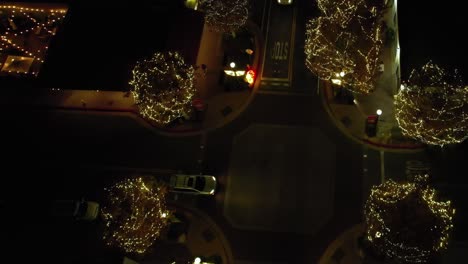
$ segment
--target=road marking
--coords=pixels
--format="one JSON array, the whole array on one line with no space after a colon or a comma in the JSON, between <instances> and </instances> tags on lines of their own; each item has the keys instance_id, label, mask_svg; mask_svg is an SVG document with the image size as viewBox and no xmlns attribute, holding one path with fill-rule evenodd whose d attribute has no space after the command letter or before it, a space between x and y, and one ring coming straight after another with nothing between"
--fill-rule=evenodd
<instances>
[{"instance_id":1,"label":"road marking","mask_svg":"<svg viewBox=\"0 0 468 264\"><path fill-rule=\"evenodd\" d=\"M292 20L290 33L288 41L283 41L271 40L275 42L273 46L269 51L269 41L270 27L272 4L275 1L271 1L269 6L267 24L263 54L262 65L262 71L261 80L265 80L270 81L274 80L279 81L279 80L284 81L291 83L292 79L293 63L294 51L295 37L296 27L297 7L295 6L292 7ZM288 74L287 78L280 78L264 77L265 69L265 63L267 55L271 55L273 61L280 60L288 60Z\"/></svg>"},{"instance_id":2,"label":"road marking","mask_svg":"<svg viewBox=\"0 0 468 264\"><path fill-rule=\"evenodd\" d=\"M385 176L384 159L384 151L380 150L380 168L381 183L384 183L385 181Z\"/></svg>"},{"instance_id":3,"label":"road marking","mask_svg":"<svg viewBox=\"0 0 468 264\"><path fill-rule=\"evenodd\" d=\"M263 33L264 26L265 16L266 12L265 12L267 8L266 9L267 4L267 0L264 0L264 6L262 14L261 27L261 32Z\"/></svg>"},{"instance_id":4,"label":"road marking","mask_svg":"<svg viewBox=\"0 0 468 264\"><path fill-rule=\"evenodd\" d=\"M317 75L317 95L319 95L320 87L320 79Z\"/></svg>"}]
</instances>

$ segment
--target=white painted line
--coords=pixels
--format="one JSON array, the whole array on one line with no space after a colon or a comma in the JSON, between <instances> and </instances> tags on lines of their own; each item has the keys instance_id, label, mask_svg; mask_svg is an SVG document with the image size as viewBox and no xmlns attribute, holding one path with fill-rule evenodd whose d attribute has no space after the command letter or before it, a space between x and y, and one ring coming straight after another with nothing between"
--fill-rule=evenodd
<instances>
[{"instance_id":1,"label":"white painted line","mask_svg":"<svg viewBox=\"0 0 468 264\"><path fill-rule=\"evenodd\" d=\"M384 159L384 151L380 150L380 168L381 174L380 172L381 179L381 183L384 183L385 181L385 176Z\"/></svg>"}]
</instances>

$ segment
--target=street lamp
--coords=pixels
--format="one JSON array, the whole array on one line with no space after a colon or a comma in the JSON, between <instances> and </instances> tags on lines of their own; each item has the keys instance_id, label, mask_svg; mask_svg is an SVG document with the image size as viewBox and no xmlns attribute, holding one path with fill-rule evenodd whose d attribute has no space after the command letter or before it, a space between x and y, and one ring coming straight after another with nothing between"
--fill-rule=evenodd
<instances>
[{"instance_id":1,"label":"street lamp","mask_svg":"<svg viewBox=\"0 0 468 264\"><path fill-rule=\"evenodd\" d=\"M382 110L381 109L377 109L376 113L378 113L376 114L380 116L382 114Z\"/></svg>"},{"instance_id":2,"label":"street lamp","mask_svg":"<svg viewBox=\"0 0 468 264\"><path fill-rule=\"evenodd\" d=\"M236 65L235 62L231 62L230 65L231 68L235 68Z\"/></svg>"}]
</instances>

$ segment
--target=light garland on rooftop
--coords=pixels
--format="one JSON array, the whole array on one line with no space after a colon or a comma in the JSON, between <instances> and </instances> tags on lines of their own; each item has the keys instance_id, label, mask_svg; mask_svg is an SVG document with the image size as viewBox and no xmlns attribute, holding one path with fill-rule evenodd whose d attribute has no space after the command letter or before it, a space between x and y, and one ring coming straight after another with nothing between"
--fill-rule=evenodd
<instances>
[{"instance_id":1,"label":"light garland on rooftop","mask_svg":"<svg viewBox=\"0 0 468 264\"><path fill-rule=\"evenodd\" d=\"M41 46L36 51L26 47L25 40L28 34L42 32L48 34L47 39L55 35L55 30L58 25L65 17L67 10L65 9L54 9L32 8L14 5L0 5L0 17L7 17L8 25L0 24L0 51L8 51L20 52L17 54L10 54L8 55L23 56L29 56L41 63L43 63L45 54L48 48L47 44ZM35 76L37 72L31 72Z\"/></svg>"},{"instance_id":2,"label":"light garland on rooftop","mask_svg":"<svg viewBox=\"0 0 468 264\"><path fill-rule=\"evenodd\" d=\"M460 76L456 71L454 75L448 74L445 70L429 61L419 70L413 70L411 74L406 87L399 92L394 101L397 122L405 135L430 145L438 145L442 146L448 144L460 143L468 137L468 86L464 86Z\"/></svg>"},{"instance_id":3,"label":"light garland on rooftop","mask_svg":"<svg viewBox=\"0 0 468 264\"><path fill-rule=\"evenodd\" d=\"M205 10L205 21L209 28L216 32L229 33L238 31L241 27L245 25L247 21L249 13L247 0L207 0L202 2Z\"/></svg>"},{"instance_id":4,"label":"light garland on rooftop","mask_svg":"<svg viewBox=\"0 0 468 264\"><path fill-rule=\"evenodd\" d=\"M156 182L146 178L138 177L140 178L126 179L121 181L108 188L105 189L107 196L109 202L102 207L102 214L105 224L104 239L108 245L117 247L122 249L128 253L144 253L153 243L159 236L162 229L168 224L169 216L169 211L166 209L165 200L166 189Z\"/></svg>"},{"instance_id":5,"label":"light garland on rooftop","mask_svg":"<svg viewBox=\"0 0 468 264\"><path fill-rule=\"evenodd\" d=\"M383 48L382 24L380 20L384 8L383 1L341 0L337 2L324 0L317 2L324 16L308 20L306 27L306 39L305 43L306 65L308 69L322 79L327 80L339 79L339 83L352 91L365 94L372 92L378 75L379 59Z\"/></svg>"},{"instance_id":6,"label":"light garland on rooftop","mask_svg":"<svg viewBox=\"0 0 468 264\"><path fill-rule=\"evenodd\" d=\"M140 112L142 116L151 120L160 125L168 124L178 118L191 113L192 109L191 105L192 99L195 93L194 82L194 75L195 71L192 66L185 64L183 57L177 52L165 52L167 53L156 52L148 59L138 61L132 72L134 78L128 83L133 87L132 92Z\"/></svg>"},{"instance_id":7,"label":"light garland on rooftop","mask_svg":"<svg viewBox=\"0 0 468 264\"><path fill-rule=\"evenodd\" d=\"M450 233L453 228L452 219L455 213L450 201L442 202L437 200L435 196L435 190L419 182L397 183L389 179L387 182L372 188L371 193L365 205L366 237L377 251L392 259L396 260L400 263L424 263L436 254L447 247Z\"/></svg>"}]
</instances>

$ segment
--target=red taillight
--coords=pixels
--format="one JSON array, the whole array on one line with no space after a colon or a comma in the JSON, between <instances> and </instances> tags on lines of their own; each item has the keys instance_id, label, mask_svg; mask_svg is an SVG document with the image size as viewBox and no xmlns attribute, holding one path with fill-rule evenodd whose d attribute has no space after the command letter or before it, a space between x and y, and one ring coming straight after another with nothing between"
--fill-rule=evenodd
<instances>
[{"instance_id":1,"label":"red taillight","mask_svg":"<svg viewBox=\"0 0 468 264\"><path fill-rule=\"evenodd\" d=\"M250 69L251 70L248 70L245 76L245 80L248 84L249 82L249 86L252 86L255 80L255 74L254 70Z\"/></svg>"}]
</instances>

